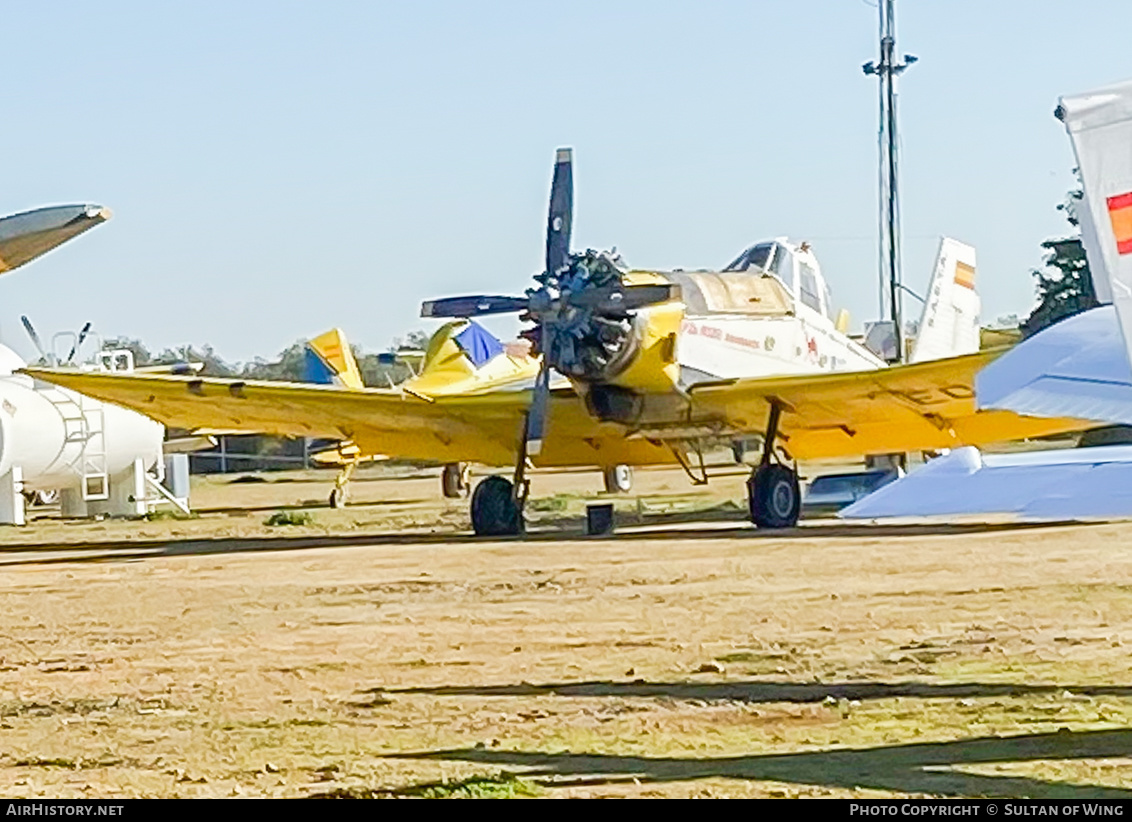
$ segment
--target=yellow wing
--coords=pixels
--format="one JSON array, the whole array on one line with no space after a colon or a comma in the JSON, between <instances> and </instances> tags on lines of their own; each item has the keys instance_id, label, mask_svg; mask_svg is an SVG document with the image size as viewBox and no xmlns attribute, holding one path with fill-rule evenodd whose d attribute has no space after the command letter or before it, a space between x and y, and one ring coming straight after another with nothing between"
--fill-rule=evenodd
<instances>
[{"instance_id":1,"label":"yellow wing","mask_svg":"<svg viewBox=\"0 0 1132 822\"><path fill-rule=\"evenodd\" d=\"M543 466L572 465L658 464L675 461L670 446L679 448L700 437L763 433L772 401L784 408L779 428L783 444L795 458L807 459L946 448L1034 437L1087 428L1093 424L1076 420L1023 417L1009 412L975 412L974 375L999 352L982 352L968 356L867 372L734 380L695 387L683 408L672 408L672 417L632 426L596 421L573 390L552 391L544 449L536 463ZM87 372L29 368L31 376L140 412L172 427L353 440L362 453L443 462L469 461L492 465L513 465L521 438L523 415L530 403L530 391L487 390L430 397L396 389L348 389L334 386L145 374Z\"/></svg>"},{"instance_id":2,"label":"yellow wing","mask_svg":"<svg viewBox=\"0 0 1132 822\"><path fill-rule=\"evenodd\" d=\"M351 440L363 454L442 462L468 461L491 465L513 465L519 447L524 414L530 403L530 392L493 390L431 397L397 389L353 389L329 385L159 375L28 368L25 372L36 378L140 412L168 426L188 429ZM623 426L593 421L578 395L569 389L552 392L549 413L551 438L536 463L544 466L575 465L655 464L675 461L670 449L662 444L626 439Z\"/></svg>"},{"instance_id":3,"label":"yellow wing","mask_svg":"<svg viewBox=\"0 0 1132 822\"><path fill-rule=\"evenodd\" d=\"M1026 417L1007 411L976 411L974 383L976 373L1006 349L982 351L971 355L871 371L763 379L745 379L700 386L692 389L694 415L718 420L737 430L764 431L772 400L783 406L780 428L782 442L793 457L802 460L948 448L1038 437L1095 427L1095 423L1070 419Z\"/></svg>"}]
</instances>

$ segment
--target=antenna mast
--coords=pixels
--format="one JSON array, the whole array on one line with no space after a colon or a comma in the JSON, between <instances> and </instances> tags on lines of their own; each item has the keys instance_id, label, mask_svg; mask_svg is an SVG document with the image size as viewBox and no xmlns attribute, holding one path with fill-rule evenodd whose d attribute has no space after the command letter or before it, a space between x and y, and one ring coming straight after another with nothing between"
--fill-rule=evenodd
<instances>
[{"instance_id":1,"label":"antenna mast","mask_svg":"<svg viewBox=\"0 0 1132 822\"><path fill-rule=\"evenodd\" d=\"M898 147L895 78L919 58L906 54L899 62L896 57L894 0L878 0L880 57L877 63L870 61L862 67L865 74L877 76L879 81L879 128L878 132L880 213L879 218L879 250L880 312L882 318L887 312L892 323L895 340L895 355L891 362L902 362L904 348L902 322L900 235L898 185Z\"/></svg>"}]
</instances>

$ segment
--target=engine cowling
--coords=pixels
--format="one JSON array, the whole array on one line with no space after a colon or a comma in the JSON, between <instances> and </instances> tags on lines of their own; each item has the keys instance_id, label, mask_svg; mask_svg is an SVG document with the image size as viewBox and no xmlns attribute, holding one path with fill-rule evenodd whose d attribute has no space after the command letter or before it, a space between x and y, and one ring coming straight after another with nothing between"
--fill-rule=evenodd
<instances>
[{"instance_id":1,"label":"engine cowling","mask_svg":"<svg viewBox=\"0 0 1132 822\"><path fill-rule=\"evenodd\" d=\"M545 346L543 322L535 309L527 315L538 324L526 334L535 352L547 356L553 368L582 386L613 385L634 391L649 392L667 392L676 386L679 376L676 360L676 341L684 310L683 303L671 301L634 309L620 307L613 293L627 286L672 286L671 281L656 273L626 271L619 264L619 259L607 253L590 251L576 259L569 271L557 278L560 306L554 314L553 344Z\"/></svg>"}]
</instances>

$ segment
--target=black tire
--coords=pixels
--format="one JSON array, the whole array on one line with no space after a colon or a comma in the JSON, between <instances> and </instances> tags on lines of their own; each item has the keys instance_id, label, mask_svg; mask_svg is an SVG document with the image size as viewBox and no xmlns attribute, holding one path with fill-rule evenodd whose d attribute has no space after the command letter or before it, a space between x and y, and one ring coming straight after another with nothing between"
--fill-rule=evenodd
<instances>
[{"instance_id":1,"label":"black tire","mask_svg":"<svg viewBox=\"0 0 1132 822\"><path fill-rule=\"evenodd\" d=\"M329 497L329 506L333 509L341 508L345 506L345 489L339 488L334 488Z\"/></svg>"},{"instance_id":2,"label":"black tire","mask_svg":"<svg viewBox=\"0 0 1132 822\"><path fill-rule=\"evenodd\" d=\"M796 472L783 466L771 464L757 468L752 474L747 484L751 522L760 528L777 529L794 527L798 522L801 506L800 486Z\"/></svg>"},{"instance_id":3,"label":"black tire","mask_svg":"<svg viewBox=\"0 0 1132 822\"><path fill-rule=\"evenodd\" d=\"M518 536L522 530L522 521L519 509L512 495L513 483L499 476L490 476L479 483L472 496L471 509L472 525L477 536Z\"/></svg>"},{"instance_id":4,"label":"black tire","mask_svg":"<svg viewBox=\"0 0 1132 822\"><path fill-rule=\"evenodd\" d=\"M632 488L632 470L630 466L626 465L616 465L603 470L603 477L605 492L611 494L621 494L628 493Z\"/></svg>"},{"instance_id":5,"label":"black tire","mask_svg":"<svg viewBox=\"0 0 1132 822\"><path fill-rule=\"evenodd\" d=\"M466 497L469 489L466 477L466 467L464 463L451 463L444 465L442 472L442 490L444 497L452 499Z\"/></svg>"}]
</instances>

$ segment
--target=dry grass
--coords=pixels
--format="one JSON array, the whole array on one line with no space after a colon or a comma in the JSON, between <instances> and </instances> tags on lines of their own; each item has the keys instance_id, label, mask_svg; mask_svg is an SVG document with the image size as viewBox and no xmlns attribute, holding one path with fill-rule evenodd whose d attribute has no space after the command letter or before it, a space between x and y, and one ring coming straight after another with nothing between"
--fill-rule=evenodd
<instances>
[{"instance_id":1,"label":"dry grass","mask_svg":"<svg viewBox=\"0 0 1132 822\"><path fill-rule=\"evenodd\" d=\"M358 507L323 509L331 474L275 476L266 484L201 483L196 490L199 518L67 525L48 518L0 534L0 730L0 793L9 796L800 796L1132 796L1130 645L1132 641L1132 524L1025 526L986 524L869 527L821 524L767 537L740 521L741 474L705 489L690 489L677 471L654 471L637 476L646 498L620 501L621 518L645 523L606 539L580 538L582 510L600 486L595 474L536 475L535 494L553 497L541 532L524 541L479 541L456 534L466 523L465 503L441 501L436 477L385 479L366 474L353 490ZM271 512L316 508L316 525L264 526ZM689 528L668 523L677 514L703 520Z\"/></svg>"}]
</instances>

